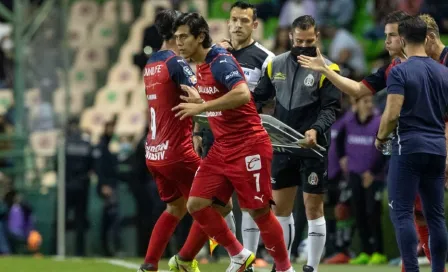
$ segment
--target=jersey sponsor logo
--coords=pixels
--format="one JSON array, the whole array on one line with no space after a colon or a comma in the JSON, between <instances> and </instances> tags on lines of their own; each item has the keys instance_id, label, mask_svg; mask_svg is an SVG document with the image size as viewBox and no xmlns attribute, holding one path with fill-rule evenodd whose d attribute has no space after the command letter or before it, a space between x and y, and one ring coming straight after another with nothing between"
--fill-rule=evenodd
<instances>
[{"instance_id":1,"label":"jersey sponsor logo","mask_svg":"<svg viewBox=\"0 0 448 272\"><path fill-rule=\"evenodd\" d=\"M157 95L156 94L153 94L145 96L147 97L147 100L156 100L157 99Z\"/></svg>"},{"instance_id":2,"label":"jersey sponsor logo","mask_svg":"<svg viewBox=\"0 0 448 272\"><path fill-rule=\"evenodd\" d=\"M219 90L214 86L198 86L198 89L199 93L210 94L215 94L219 92Z\"/></svg>"},{"instance_id":3,"label":"jersey sponsor logo","mask_svg":"<svg viewBox=\"0 0 448 272\"><path fill-rule=\"evenodd\" d=\"M165 157L164 156L167 149L168 151L169 144L169 140L167 140L167 141L156 146L146 146L145 149L146 149L145 156L147 160L157 161L164 160Z\"/></svg>"},{"instance_id":4,"label":"jersey sponsor logo","mask_svg":"<svg viewBox=\"0 0 448 272\"><path fill-rule=\"evenodd\" d=\"M245 160L247 171L256 171L261 169L261 159L259 154L255 154L257 155L253 155L245 157Z\"/></svg>"},{"instance_id":5,"label":"jersey sponsor logo","mask_svg":"<svg viewBox=\"0 0 448 272\"><path fill-rule=\"evenodd\" d=\"M347 138L347 142L348 144L361 145L365 145L369 146L373 144L374 142L374 137L372 136L354 135L349 135Z\"/></svg>"},{"instance_id":6,"label":"jersey sponsor logo","mask_svg":"<svg viewBox=\"0 0 448 272\"><path fill-rule=\"evenodd\" d=\"M277 72L273 77L274 80L286 80L286 74L280 73L282 72Z\"/></svg>"},{"instance_id":7,"label":"jersey sponsor logo","mask_svg":"<svg viewBox=\"0 0 448 272\"><path fill-rule=\"evenodd\" d=\"M184 73L188 76L193 76L193 72L189 66L184 66L183 69Z\"/></svg>"},{"instance_id":8,"label":"jersey sponsor logo","mask_svg":"<svg viewBox=\"0 0 448 272\"><path fill-rule=\"evenodd\" d=\"M261 195L261 197L257 196L254 196L254 200L258 200L262 203L264 203L263 199L264 195Z\"/></svg>"},{"instance_id":9,"label":"jersey sponsor logo","mask_svg":"<svg viewBox=\"0 0 448 272\"><path fill-rule=\"evenodd\" d=\"M161 69L162 65L158 65L156 66L150 67L146 67L144 71L144 76L152 76L161 72Z\"/></svg>"},{"instance_id":10,"label":"jersey sponsor logo","mask_svg":"<svg viewBox=\"0 0 448 272\"><path fill-rule=\"evenodd\" d=\"M197 79L195 75L193 75L189 77L190 82L194 85L198 84L197 83Z\"/></svg>"},{"instance_id":11,"label":"jersey sponsor logo","mask_svg":"<svg viewBox=\"0 0 448 272\"><path fill-rule=\"evenodd\" d=\"M314 76L311 74L309 74L304 80L304 85L308 87L312 87L314 84L314 80L315 82Z\"/></svg>"},{"instance_id":12,"label":"jersey sponsor logo","mask_svg":"<svg viewBox=\"0 0 448 272\"><path fill-rule=\"evenodd\" d=\"M222 116L222 112L220 111L207 111L206 114L207 117L215 117Z\"/></svg>"},{"instance_id":13,"label":"jersey sponsor logo","mask_svg":"<svg viewBox=\"0 0 448 272\"><path fill-rule=\"evenodd\" d=\"M187 63L182 59L178 59L177 62L180 63Z\"/></svg>"},{"instance_id":14,"label":"jersey sponsor logo","mask_svg":"<svg viewBox=\"0 0 448 272\"><path fill-rule=\"evenodd\" d=\"M219 63L227 63L227 59L222 59L224 60L220 60Z\"/></svg>"},{"instance_id":15,"label":"jersey sponsor logo","mask_svg":"<svg viewBox=\"0 0 448 272\"><path fill-rule=\"evenodd\" d=\"M318 184L319 181L318 176L315 172L312 172L308 177L308 182L309 184L314 186Z\"/></svg>"},{"instance_id":16,"label":"jersey sponsor logo","mask_svg":"<svg viewBox=\"0 0 448 272\"><path fill-rule=\"evenodd\" d=\"M226 74L225 80L228 80L234 77L239 76L239 71L236 70L231 72L227 75Z\"/></svg>"}]
</instances>

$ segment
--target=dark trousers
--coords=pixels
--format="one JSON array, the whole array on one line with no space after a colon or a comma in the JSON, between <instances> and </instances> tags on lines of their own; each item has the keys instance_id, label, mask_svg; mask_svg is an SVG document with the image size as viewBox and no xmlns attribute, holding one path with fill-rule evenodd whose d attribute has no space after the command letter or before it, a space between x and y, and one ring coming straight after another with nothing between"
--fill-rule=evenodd
<instances>
[{"instance_id":1,"label":"dark trousers","mask_svg":"<svg viewBox=\"0 0 448 272\"><path fill-rule=\"evenodd\" d=\"M433 272L442 272L444 269L447 253L448 242L444 211L444 186L445 156L436 155L424 153L413 153L415 154L397 155L392 155L390 160L389 169L388 186L390 215L394 226L398 245L402 256L403 262L406 272L412 272L419 271L417 256L417 247L418 243L416 231L414 225L414 204L418 192L422 201L424 214L429 228L430 240L429 242L432 260L431 266Z\"/></svg>"},{"instance_id":2,"label":"dark trousers","mask_svg":"<svg viewBox=\"0 0 448 272\"><path fill-rule=\"evenodd\" d=\"M368 188L364 188L362 177L358 174L354 173L350 173L349 178L349 186L352 192L352 206L351 204L352 211L355 217L356 227L360 235L362 247L362 251L370 255L375 252L383 253L383 241L381 220L382 208L382 196L384 185L383 181L374 181Z\"/></svg>"},{"instance_id":3,"label":"dark trousers","mask_svg":"<svg viewBox=\"0 0 448 272\"><path fill-rule=\"evenodd\" d=\"M121 250L121 243L120 222L118 201L117 197L117 193L115 190L111 197L104 197L104 204L102 213L101 228L101 241L105 256L112 256Z\"/></svg>"},{"instance_id":4,"label":"dark trousers","mask_svg":"<svg viewBox=\"0 0 448 272\"><path fill-rule=\"evenodd\" d=\"M75 243L75 252L76 256L85 256L85 241L86 239L85 234L87 233L88 225L87 215L88 203L88 197L89 189L87 185L86 187L79 190L72 191L68 189L66 196L66 213L68 216L72 210L74 212L74 216L73 220L69 220L68 229L74 229L75 231L76 242Z\"/></svg>"}]
</instances>

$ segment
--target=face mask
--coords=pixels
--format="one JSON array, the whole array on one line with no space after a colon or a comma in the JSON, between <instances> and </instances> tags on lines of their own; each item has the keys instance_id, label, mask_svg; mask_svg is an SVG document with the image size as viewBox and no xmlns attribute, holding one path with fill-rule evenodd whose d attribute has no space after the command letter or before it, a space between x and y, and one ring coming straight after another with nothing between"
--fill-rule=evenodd
<instances>
[{"instance_id":1,"label":"face mask","mask_svg":"<svg viewBox=\"0 0 448 272\"><path fill-rule=\"evenodd\" d=\"M291 49L291 55L295 58L296 58L300 55L303 55L311 57L316 57L317 55L315 46L307 47L296 46Z\"/></svg>"}]
</instances>

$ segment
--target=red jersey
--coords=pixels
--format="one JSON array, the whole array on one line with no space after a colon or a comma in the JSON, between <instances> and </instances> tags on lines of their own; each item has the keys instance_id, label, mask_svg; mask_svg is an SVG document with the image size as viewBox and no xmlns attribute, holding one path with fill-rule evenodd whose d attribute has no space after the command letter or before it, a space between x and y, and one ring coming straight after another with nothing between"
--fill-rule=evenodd
<instances>
[{"instance_id":1,"label":"red jersey","mask_svg":"<svg viewBox=\"0 0 448 272\"><path fill-rule=\"evenodd\" d=\"M237 108L223 111L207 112L209 124L215 139L215 145L223 147L233 147L237 145L244 144L248 141L252 144L256 143L259 137L259 141L269 140L269 136L262 125L260 117L257 112L253 97L250 102ZM223 48L217 46L213 46L206 56L205 63L197 66L198 83L197 88L203 100L207 101L216 99L224 95L240 84L246 83L245 77L241 67L231 54Z\"/></svg>"},{"instance_id":2,"label":"red jersey","mask_svg":"<svg viewBox=\"0 0 448 272\"><path fill-rule=\"evenodd\" d=\"M391 61L391 63L384 66L378 69L377 72L371 74L365 77L362 81L363 84L371 90L373 95L374 95L387 87L387 83L386 85L388 75L391 69L395 66L401 63L401 59L397 58Z\"/></svg>"},{"instance_id":3,"label":"red jersey","mask_svg":"<svg viewBox=\"0 0 448 272\"><path fill-rule=\"evenodd\" d=\"M184 93L180 88L180 84L192 86L196 83L196 78L190 67L184 59L178 56L176 56L174 52L167 50L154 53L149 59L144 70L144 77L146 96L149 109L149 129L146 144L146 159L155 165L170 164L184 159L187 157L196 156L191 139L192 133L192 119L188 118L183 120L176 118L172 108L183 102L179 96Z\"/></svg>"}]
</instances>

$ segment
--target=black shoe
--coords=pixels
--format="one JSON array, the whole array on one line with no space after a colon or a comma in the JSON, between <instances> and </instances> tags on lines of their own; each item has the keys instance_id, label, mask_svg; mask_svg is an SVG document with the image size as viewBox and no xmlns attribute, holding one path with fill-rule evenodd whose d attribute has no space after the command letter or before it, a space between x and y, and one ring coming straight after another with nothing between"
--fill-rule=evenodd
<instances>
[{"instance_id":1,"label":"black shoe","mask_svg":"<svg viewBox=\"0 0 448 272\"><path fill-rule=\"evenodd\" d=\"M271 272L276 272L276 266L274 262Z\"/></svg>"},{"instance_id":2,"label":"black shoe","mask_svg":"<svg viewBox=\"0 0 448 272\"><path fill-rule=\"evenodd\" d=\"M254 272L253 266L251 265L245 269L244 272Z\"/></svg>"},{"instance_id":3,"label":"black shoe","mask_svg":"<svg viewBox=\"0 0 448 272\"><path fill-rule=\"evenodd\" d=\"M145 272L154 271L158 271L158 269L153 265L148 263L146 264L142 264L137 272Z\"/></svg>"},{"instance_id":4,"label":"black shoe","mask_svg":"<svg viewBox=\"0 0 448 272\"><path fill-rule=\"evenodd\" d=\"M314 270L314 268L310 266L306 265L304 265L303 268L303 272L313 272Z\"/></svg>"}]
</instances>

